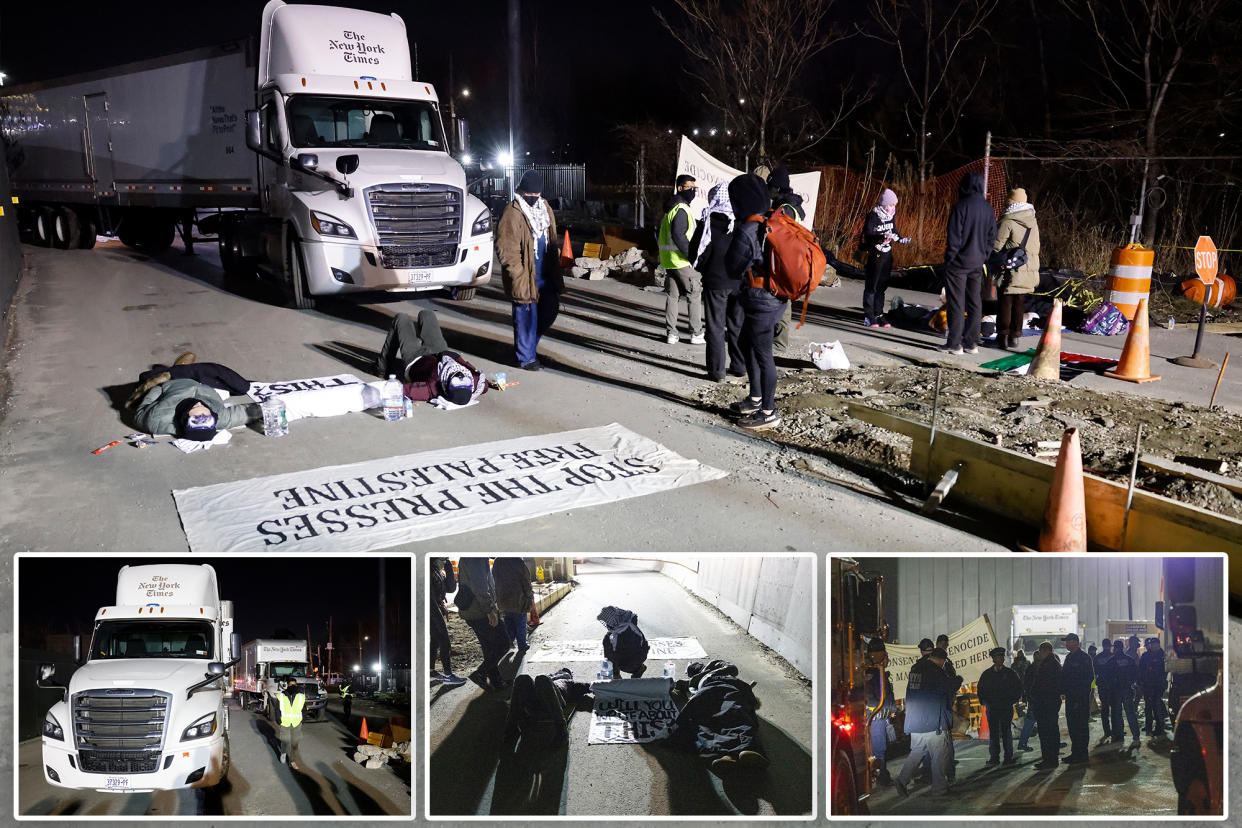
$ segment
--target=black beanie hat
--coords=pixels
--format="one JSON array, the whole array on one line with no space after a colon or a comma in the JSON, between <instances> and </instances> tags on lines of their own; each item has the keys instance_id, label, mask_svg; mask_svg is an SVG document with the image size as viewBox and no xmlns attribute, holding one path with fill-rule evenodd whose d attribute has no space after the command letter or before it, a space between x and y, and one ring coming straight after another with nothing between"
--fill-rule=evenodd
<instances>
[{"instance_id":1,"label":"black beanie hat","mask_svg":"<svg viewBox=\"0 0 1242 828\"><path fill-rule=\"evenodd\" d=\"M782 165L772 170L767 180L769 188L779 191L785 191L790 189L790 175L786 167Z\"/></svg>"},{"instance_id":2,"label":"black beanie hat","mask_svg":"<svg viewBox=\"0 0 1242 828\"><path fill-rule=\"evenodd\" d=\"M521 193L532 194L542 193L544 184L541 174L532 168L524 173L517 186L516 191Z\"/></svg>"},{"instance_id":3,"label":"black beanie hat","mask_svg":"<svg viewBox=\"0 0 1242 828\"><path fill-rule=\"evenodd\" d=\"M767 185L763 180L753 173L748 173L736 177L730 181L728 190L735 216L739 222L743 222L753 215L762 215L769 210L771 203Z\"/></svg>"},{"instance_id":4,"label":"black beanie hat","mask_svg":"<svg viewBox=\"0 0 1242 828\"><path fill-rule=\"evenodd\" d=\"M212 423L210 427L189 427L189 412L196 404L203 403L206 407L206 403L199 399L191 397L180 401L175 410L173 420L176 435L183 439L204 442L211 441L217 432L215 415L212 411Z\"/></svg>"}]
</instances>

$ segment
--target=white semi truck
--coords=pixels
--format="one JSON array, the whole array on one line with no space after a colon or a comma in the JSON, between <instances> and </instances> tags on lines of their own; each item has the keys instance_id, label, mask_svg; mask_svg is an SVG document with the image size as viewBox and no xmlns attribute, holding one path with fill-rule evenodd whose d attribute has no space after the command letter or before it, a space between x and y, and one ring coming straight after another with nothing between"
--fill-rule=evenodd
<instances>
[{"instance_id":1,"label":"white semi truck","mask_svg":"<svg viewBox=\"0 0 1242 828\"><path fill-rule=\"evenodd\" d=\"M313 307L314 297L362 291L443 292L464 301L490 279L493 250L492 217L484 203L467 192L464 169L450 154L434 86L413 79L406 28L400 16L271 0L263 10L258 44L247 40L70 78L0 89L0 125L9 148L21 225L34 242L64 248L94 246L97 230L115 231L124 243L149 250L163 249L205 209L218 211L197 220L200 232L218 234L222 265L230 279L245 280L259 274L276 279L297 307Z\"/></svg>"},{"instance_id":2,"label":"white semi truck","mask_svg":"<svg viewBox=\"0 0 1242 828\"><path fill-rule=\"evenodd\" d=\"M46 713L42 737L42 756L46 782L61 787L125 793L215 786L226 778L229 768L228 719L225 697L225 673L236 661L237 638L232 632L232 601L220 600L215 570L209 565L161 564L122 567L118 575L115 605L98 609L88 651L82 660L80 638L74 637L75 661L80 665L66 686L53 684L54 664L40 664L37 686L62 690L63 698Z\"/></svg>"},{"instance_id":3,"label":"white semi truck","mask_svg":"<svg viewBox=\"0 0 1242 828\"><path fill-rule=\"evenodd\" d=\"M284 681L293 680L305 697L305 717L310 720L318 719L326 705L327 696L320 678L311 672L308 655L308 642L295 640L257 639L243 646L234 684L234 689L243 708L252 708L270 716L279 709L274 697L281 692Z\"/></svg>"},{"instance_id":4,"label":"white semi truck","mask_svg":"<svg viewBox=\"0 0 1242 828\"><path fill-rule=\"evenodd\" d=\"M1058 604L1054 605L1012 605L1010 651L1021 649L1030 657L1042 642L1050 640L1056 653L1063 657L1067 652L1062 637L1070 633L1082 634L1078 624L1078 604Z\"/></svg>"}]
</instances>

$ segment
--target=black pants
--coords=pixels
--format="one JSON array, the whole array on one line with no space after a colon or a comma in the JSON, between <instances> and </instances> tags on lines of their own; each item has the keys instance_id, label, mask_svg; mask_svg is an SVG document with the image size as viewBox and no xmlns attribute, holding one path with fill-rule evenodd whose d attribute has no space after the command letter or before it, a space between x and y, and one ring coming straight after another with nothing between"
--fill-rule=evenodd
<instances>
[{"instance_id":1,"label":"black pants","mask_svg":"<svg viewBox=\"0 0 1242 828\"><path fill-rule=\"evenodd\" d=\"M1067 694L1065 704L1066 723L1070 741L1070 752L1073 757L1084 757L1088 755L1089 737L1089 715L1090 707L1089 694L1075 695Z\"/></svg>"},{"instance_id":2,"label":"black pants","mask_svg":"<svg viewBox=\"0 0 1242 828\"><path fill-rule=\"evenodd\" d=\"M946 344L951 347L971 348L976 346L979 340L982 305L981 296L982 269L962 270L945 268L945 289L946 293L948 334Z\"/></svg>"},{"instance_id":3,"label":"black pants","mask_svg":"<svg viewBox=\"0 0 1242 828\"><path fill-rule=\"evenodd\" d=\"M989 753L990 759L995 760L999 758L1002 751L1005 761L1013 758L1013 737L1012 732L1013 710L1012 704L1004 706L989 706L985 708L989 733Z\"/></svg>"},{"instance_id":4,"label":"black pants","mask_svg":"<svg viewBox=\"0 0 1242 828\"><path fill-rule=\"evenodd\" d=\"M884 316L885 293L892 269L892 254L872 251L868 253L865 269L865 282L862 302L863 315L875 323Z\"/></svg>"},{"instance_id":5,"label":"black pants","mask_svg":"<svg viewBox=\"0 0 1242 828\"><path fill-rule=\"evenodd\" d=\"M722 379L727 372L739 376L746 372L746 363L740 347L741 331L745 316L738 289L726 290L706 289L703 293L703 304L705 315L706 343L706 368L709 378L716 380Z\"/></svg>"},{"instance_id":6,"label":"black pants","mask_svg":"<svg viewBox=\"0 0 1242 828\"><path fill-rule=\"evenodd\" d=\"M429 630L431 647L429 661L430 666L434 668L436 660L440 660L446 674L452 674L451 657L451 642L445 619L438 606L432 606L430 610L430 617Z\"/></svg>"},{"instance_id":7,"label":"black pants","mask_svg":"<svg viewBox=\"0 0 1242 828\"><path fill-rule=\"evenodd\" d=\"M777 375L773 352L774 327L788 303L768 291L752 287L742 287L741 303L745 313L741 345L746 358L751 398L761 398L761 408L766 411L773 410Z\"/></svg>"},{"instance_id":8,"label":"black pants","mask_svg":"<svg viewBox=\"0 0 1242 828\"><path fill-rule=\"evenodd\" d=\"M1167 716L1167 709L1163 697L1163 690L1155 688L1144 688L1145 724L1145 731L1153 733L1153 719L1158 732L1163 734L1165 730L1165 724Z\"/></svg>"},{"instance_id":9,"label":"black pants","mask_svg":"<svg viewBox=\"0 0 1242 828\"><path fill-rule=\"evenodd\" d=\"M1114 733L1112 726L1112 711L1115 704L1113 688L1105 686L1098 686L1099 697L1100 715L1103 730L1106 737L1110 737L1114 736L1121 738L1122 732Z\"/></svg>"},{"instance_id":10,"label":"black pants","mask_svg":"<svg viewBox=\"0 0 1242 828\"><path fill-rule=\"evenodd\" d=\"M399 379L405 380L404 369L419 356L439 353L449 349L441 331L436 315L433 310L425 309L419 312L417 322L407 314L399 313L394 316L388 334L378 357L378 373L385 377L390 373L398 375Z\"/></svg>"},{"instance_id":11,"label":"black pants","mask_svg":"<svg viewBox=\"0 0 1242 828\"><path fill-rule=\"evenodd\" d=\"M346 696L342 698L343 711L346 724L348 724L351 715L352 707L352 695L350 696Z\"/></svg>"},{"instance_id":12,"label":"black pants","mask_svg":"<svg viewBox=\"0 0 1242 828\"><path fill-rule=\"evenodd\" d=\"M533 676L525 674L517 676L514 681L506 724L506 736L511 738L521 734L545 736L541 741L563 741L567 734L564 707L573 675L566 667L554 674Z\"/></svg>"},{"instance_id":13,"label":"black pants","mask_svg":"<svg viewBox=\"0 0 1242 828\"><path fill-rule=\"evenodd\" d=\"M1001 346L1007 345L1009 340L1016 340L1020 339L1023 326L1024 308L1024 294L1001 294L999 298L999 303L997 325L997 343Z\"/></svg>"},{"instance_id":14,"label":"black pants","mask_svg":"<svg viewBox=\"0 0 1242 828\"><path fill-rule=\"evenodd\" d=\"M1139 737L1139 726L1137 712L1137 700L1132 689L1126 688L1122 690L1115 690L1113 694L1112 719L1111 727L1113 736L1118 739L1123 739L1125 731L1125 720L1129 723L1133 740L1137 741ZM1123 713L1125 718L1123 722Z\"/></svg>"},{"instance_id":15,"label":"black pants","mask_svg":"<svg viewBox=\"0 0 1242 828\"><path fill-rule=\"evenodd\" d=\"M487 618L468 620L467 623L475 633L483 652L483 661L476 670L495 688L499 688L504 684L498 668L499 660L509 651L510 643L502 625L498 622L496 626L491 626Z\"/></svg>"},{"instance_id":16,"label":"black pants","mask_svg":"<svg viewBox=\"0 0 1242 828\"><path fill-rule=\"evenodd\" d=\"M1060 734L1059 717L1061 703L1058 699L1052 702L1045 702L1034 705L1034 709L1040 744L1042 761L1053 766L1059 765Z\"/></svg>"}]
</instances>

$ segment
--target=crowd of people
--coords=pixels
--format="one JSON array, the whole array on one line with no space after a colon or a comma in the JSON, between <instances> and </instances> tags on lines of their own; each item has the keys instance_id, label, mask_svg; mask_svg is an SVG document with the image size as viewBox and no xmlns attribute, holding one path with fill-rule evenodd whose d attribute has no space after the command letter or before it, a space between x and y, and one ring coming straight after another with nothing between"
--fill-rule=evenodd
<instances>
[{"instance_id":1,"label":"crowd of people","mask_svg":"<svg viewBox=\"0 0 1242 828\"><path fill-rule=\"evenodd\" d=\"M1144 703L1145 732L1154 744L1165 739L1168 714L1164 699L1168 687L1165 657L1158 638L1148 638L1140 654L1139 639L1132 635L1128 641L1104 639L1097 653L1094 644L1085 652L1077 634L1064 635L1065 659L1058 657L1050 640L1040 644L1030 661L1022 650L1015 651L1010 665L1005 664L1007 649L998 646L990 651L992 665L982 673L975 687L988 730L989 752L986 766L1016 765L1015 751L1034 751L1028 742L1034 732L1038 734L1040 758L1032 767L1038 772L1050 771L1062 763L1073 765L1091 763L1090 723L1093 707L1099 710L1104 742L1125 744L1125 726L1129 724L1132 749L1140 746L1139 702ZM868 642L866 694L870 731L870 748L881 785L891 784L900 796L908 796L912 780L923 764L929 765L931 796L946 796L955 780L953 725L955 700L963 683L947 654L948 637L941 634L936 643L924 638L919 644L920 657L910 669L904 701L903 731L910 736L910 752L897 776L891 774L887 765L888 750L895 737L898 708L894 696L885 643L876 637ZM1063 707L1070 754L1062 758L1060 718ZM1024 711L1016 749L1013 734L1016 710Z\"/></svg>"}]
</instances>

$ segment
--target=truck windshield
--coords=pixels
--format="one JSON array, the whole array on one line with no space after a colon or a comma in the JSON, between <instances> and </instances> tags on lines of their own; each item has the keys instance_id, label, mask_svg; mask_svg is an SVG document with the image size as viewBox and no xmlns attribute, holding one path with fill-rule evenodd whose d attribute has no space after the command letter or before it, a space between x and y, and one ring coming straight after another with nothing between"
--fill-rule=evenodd
<instances>
[{"instance_id":1,"label":"truck windshield","mask_svg":"<svg viewBox=\"0 0 1242 828\"><path fill-rule=\"evenodd\" d=\"M288 101L287 112L291 144L297 148L352 148L365 147L444 151L445 146L438 109L433 102L339 98L320 96L296 95Z\"/></svg>"},{"instance_id":2,"label":"truck windshield","mask_svg":"<svg viewBox=\"0 0 1242 828\"><path fill-rule=\"evenodd\" d=\"M307 663L273 663L271 666L271 676L278 678L282 678L292 676L305 676L307 673Z\"/></svg>"},{"instance_id":3,"label":"truck windshield","mask_svg":"<svg viewBox=\"0 0 1242 828\"><path fill-rule=\"evenodd\" d=\"M1022 648L1029 659L1044 641L1048 641L1053 644L1054 652L1065 652L1065 646L1058 632L1040 635L1027 635L1018 637L1013 647L1014 651Z\"/></svg>"},{"instance_id":4,"label":"truck windshield","mask_svg":"<svg viewBox=\"0 0 1242 828\"><path fill-rule=\"evenodd\" d=\"M115 620L96 624L91 651L91 659L176 658L211 659L213 655L213 630L210 623L202 621L160 621Z\"/></svg>"}]
</instances>

